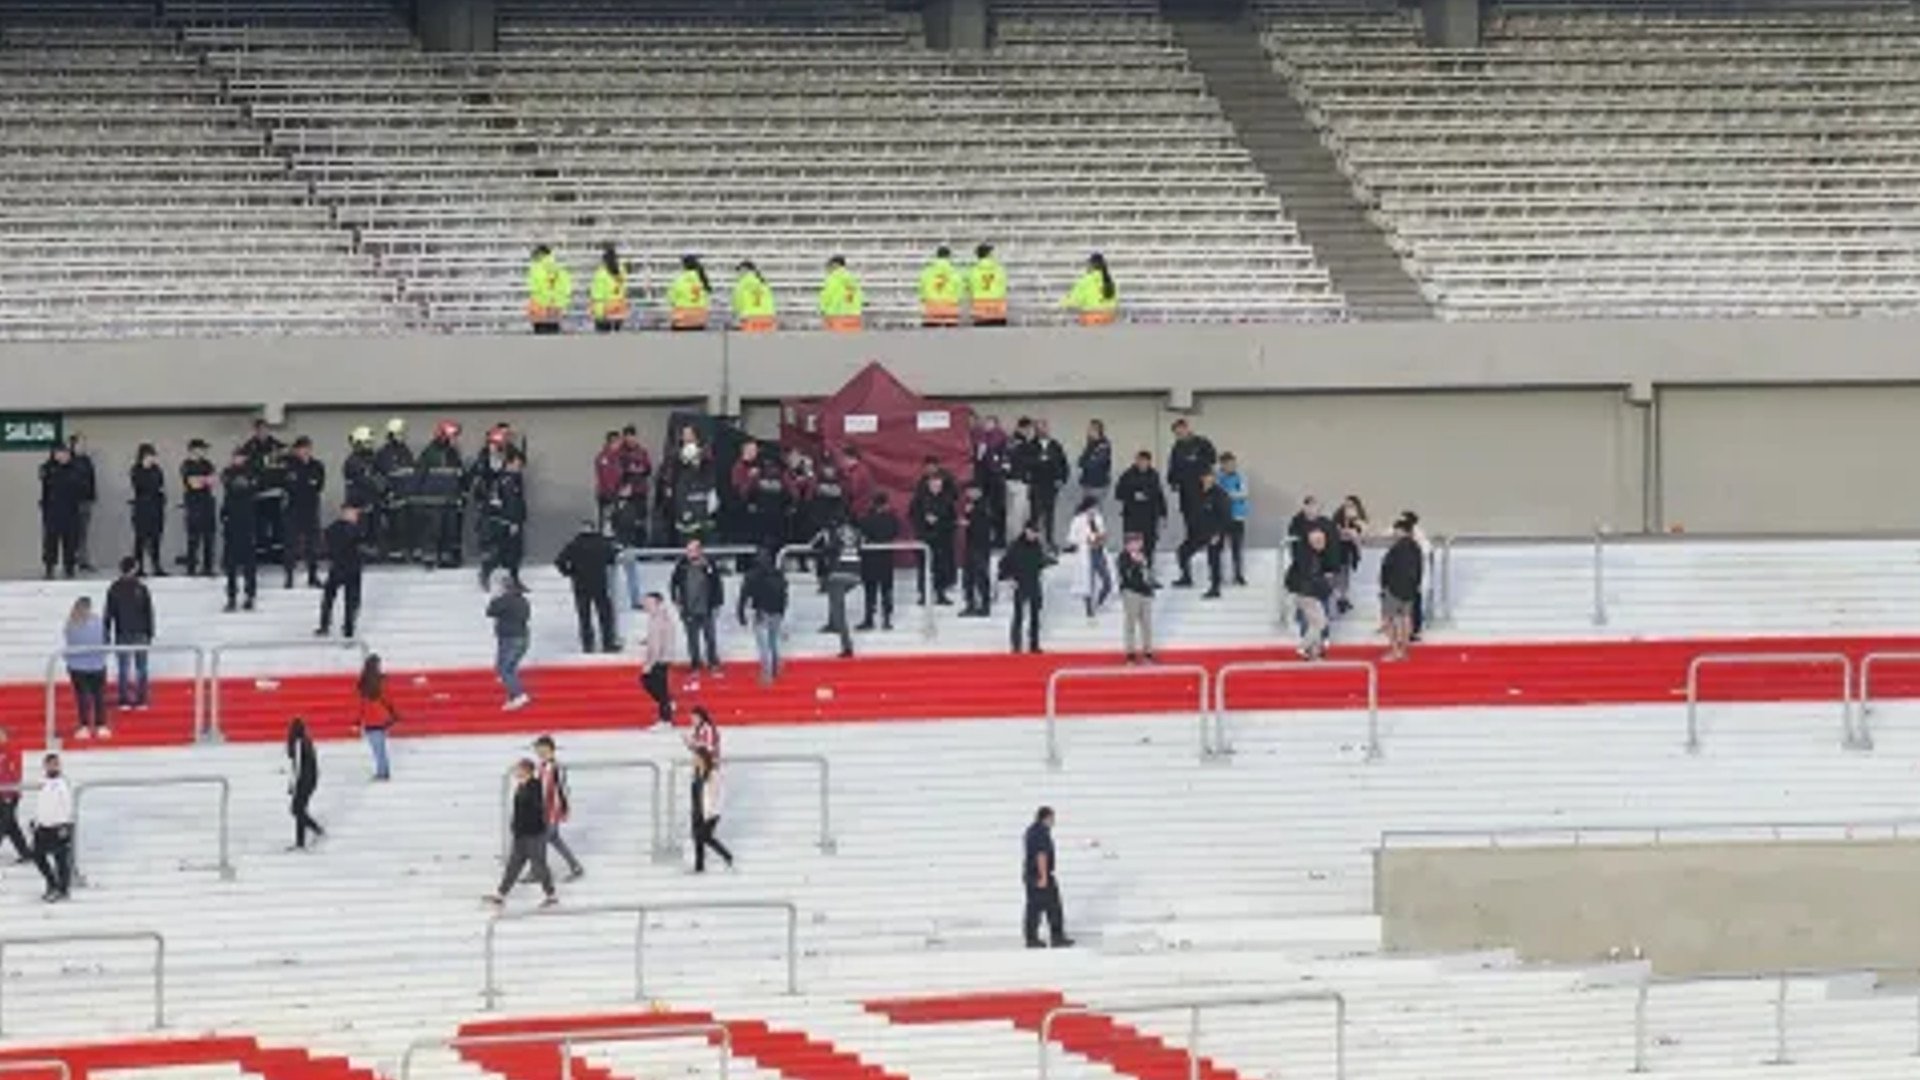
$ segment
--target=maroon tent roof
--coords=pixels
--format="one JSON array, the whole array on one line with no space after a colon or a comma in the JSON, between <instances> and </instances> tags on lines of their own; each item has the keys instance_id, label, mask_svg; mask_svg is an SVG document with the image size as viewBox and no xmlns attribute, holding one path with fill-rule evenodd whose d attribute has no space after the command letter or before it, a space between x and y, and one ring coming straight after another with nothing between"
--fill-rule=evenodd
<instances>
[{"instance_id":1,"label":"maroon tent roof","mask_svg":"<svg viewBox=\"0 0 1920 1080\"><path fill-rule=\"evenodd\" d=\"M817 457L853 445L868 468L875 491L886 491L902 513L928 457L933 457L962 482L970 470L970 430L974 413L970 406L926 398L909 389L877 362L871 362L830 398L784 401L782 405L782 446L799 448Z\"/></svg>"}]
</instances>

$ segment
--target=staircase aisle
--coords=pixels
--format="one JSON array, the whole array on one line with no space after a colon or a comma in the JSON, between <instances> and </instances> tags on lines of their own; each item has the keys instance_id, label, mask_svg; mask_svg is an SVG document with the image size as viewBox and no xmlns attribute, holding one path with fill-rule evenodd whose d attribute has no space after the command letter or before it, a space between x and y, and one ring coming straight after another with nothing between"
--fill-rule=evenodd
<instances>
[{"instance_id":1,"label":"staircase aisle","mask_svg":"<svg viewBox=\"0 0 1920 1080\"><path fill-rule=\"evenodd\" d=\"M1210 8L1168 4L1166 14L1193 68L1199 72L1277 195L1358 319L1432 319L1433 310L1387 241L1353 196L1351 184L1325 146L1303 109L1274 70L1257 30L1236 4Z\"/></svg>"}]
</instances>

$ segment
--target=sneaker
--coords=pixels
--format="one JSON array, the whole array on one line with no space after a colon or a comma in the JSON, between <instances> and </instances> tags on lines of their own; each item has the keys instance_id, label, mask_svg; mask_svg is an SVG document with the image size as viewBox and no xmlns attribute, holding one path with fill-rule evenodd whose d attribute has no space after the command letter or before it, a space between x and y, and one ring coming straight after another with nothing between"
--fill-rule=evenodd
<instances>
[{"instance_id":1,"label":"sneaker","mask_svg":"<svg viewBox=\"0 0 1920 1080\"><path fill-rule=\"evenodd\" d=\"M236 601L229 599L223 607L223 613L234 613L237 609Z\"/></svg>"},{"instance_id":2,"label":"sneaker","mask_svg":"<svg viewBox=\"0 0 1920 1080\"><path fill-rule=\"evenodd\" d=\"M539 905L540 909L550 909L559 905L559 897L554 894L549 894L542 899Z\"/></svg>"},{"instance_id":3,"label":"sneaker","mask_svg":"<svg viewBox=\"0 0 1920 1080\"><path fill-rule=\"evenodd\" d=\"M1202 600L1208 600L1219 599L1222 594L1217 588L1211 589L1202 594Z\"/></svg>"},{"instance_id":4,"label":"sneaker","mask_svg":"<svg viewBox=\"0 0 1920 1080\"><path fill-rule=\"evenodd\" d=\"M566 879L569 882L575 882L580 880L586 876L586 872L583 867L575 867L570 869Z\"/></svg>"},{"instance_id":5,"label":"sneaker","mask_svg":"<svg viewBox=\"0 0 1920 1080\"><path fill-rule=\"evenodd\" d=\"M1193 584L1191 577L1183 577L1177 579L1172 583L1172 587L1177 588L1191 588Z\"/></svg>"},{"instance_id":6,"label":"sneaker","mask_svg":"<svg viewBox=\"0 0 1920 1080\"><path fill-rule=\"evenodd\" d=\"M482 898L483 903L493 908L498 909L503 908L505 902L503 897L497 894L490 894Z\"/></svg>"},{"instance_id":7,"label":"sneaker","mask_svg":"<svg viewBox=\"0 0 1920 1080\"><path fill-rule=\"evenodd\" d=\"M689 691L698 691L700 688L700 679L696 676L690 676L684 684L684 688Z\"/></svg>"},{"instance_id":8,"label":"sneaker","mask_svg":"<svg viewBox=\"0 0 1920 1080\"><path fill-rule=\"evenodd\" d=\"M84 741L91 740L93 736L91 729L83 727L77 730L74 736L76 740Z\"/></svg>"},{"instance_id":9,"label":"sneaker","mask_svg":"<svg viewBox=\"0 0 1920 1080\"><path fill-rule=\"evenodd\" d=\"M1139 659L1137 655L1133 653L1126 653L1124 659L1124 663L1128 665L1134 665L1138 663Z\"/></svg>"},{"instance_id":10,"label":"sneaker","mask_svg":"<svg viewBox=\"0 0 1920 1080\"><path fill-rule=\"evenodd\" d=\"M869 632L875 630L875 624L870 620L866 620L856 625L854 629L858 632Z\"/></svg>"},{"instance_id":11,"label":"sneaker","mask_svg":"<svg viewBox=\"0 0 1920 1080\"><path fill-rule=\"evenodd\" d=\"M1031 939L1025 942L1027 949L1045 949L1047 946L1045 942L1037 939Z\"/></svg>"},{"instance_id":12,"label":"sneaker","mask_svg":"<svg viewBox=\"0 0 1920 1080\"><path fill-rule=\"evenodd\" d=\"M531 704L532 700L529 695L523 693L507 700L503 706L503 711L517 711Z\"/></svg>"},{"instance_id":13,"label":"sneaker","mask_svg":"<svg viewBox=\"0 0 1920 1080\"><path fill-rule=\"evenodd\" d=\"M148 703L143 701L134 706L135 711L142 712L148 711L150 707Z\"/></svg>"},{"instance_id":14,"label":"sneaker","mask_svg":"<svg viewBox=\"0 0 1920 1080\"><path fill-rule=\"evenodd\" d=\"M1076 944L1075 940L1069 937L1061 937L1053 940L1050 944L1050 948L1072 948Z\"/></svg>"},{"instance_id":15,"label":"sneaker","mask_svg":"<svg viewBox=\"0 0 1920 1080\"><path fill-rule=\"evenodd\" d=\"M243 610L250 612L255 610L255 599L251 596L246 598L243 604Z\"/></svg>"},{"instance_id":16,"label":"sneaker","mask_svg":"<svg viewBox=\"0 0 1920 1080\"><path fill-rule=\"evenodd\" d=\"M110 726L103 726L97 731L98 738L104 740L113 738L113 732Z\"/></svg>"},{"instance_id":17,"label":"sneaker","mask_svg":"<svg viewBox=\"0 0 1920 1080\"><path fill-rule=\"evenodd\" d=\"M319 638L325 638L331 635L331 628L326 626L317 627L313 632L313 636Z\"/></svg>"}]
</instances>

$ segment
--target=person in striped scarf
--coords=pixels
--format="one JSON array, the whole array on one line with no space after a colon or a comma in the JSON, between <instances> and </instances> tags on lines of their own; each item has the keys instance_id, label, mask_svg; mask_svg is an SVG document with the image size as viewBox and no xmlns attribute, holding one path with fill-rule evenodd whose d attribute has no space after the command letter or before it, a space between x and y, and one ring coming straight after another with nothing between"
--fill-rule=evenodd
<instances>
[{"instance_id":1,"label":"person in striped scarf","mask_svg":"<svg viewBox=\"0 0 1920 1080\"><path fill-rule=\"evenodd\" d=\"M537 773L541 788L543 810L547 826L547 843L568 863L568 881L577 880L585 875L584 868L561 835L561 827L570 817L570 797L564 769L557 759L555 743L551 736L543 735L533 744L538 760Z\"/></svg>"}]
</instances>

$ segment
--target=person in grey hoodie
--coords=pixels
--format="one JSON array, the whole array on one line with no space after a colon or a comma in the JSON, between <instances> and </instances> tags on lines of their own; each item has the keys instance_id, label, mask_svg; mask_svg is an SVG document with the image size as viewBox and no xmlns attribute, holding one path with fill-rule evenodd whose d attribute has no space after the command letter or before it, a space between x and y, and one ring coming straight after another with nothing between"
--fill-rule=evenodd
<instances>
[{"instance_id":1,"label":"person in grey hoodie","mask_svg":"<svg viewBox=\"0 0 1920 1080\"><path fill-rule=\"evenodd\" d=\"M494 669L507 696L502 709L513 712L532 703L520 680L518 670L529 648L531 611L524 586L515 577L506 578L486 609L486 614L493 622L496 641L496 660Z\"/></svg>"},{"instance_id":2,"label":"person in grey hoodie","mask_svg":"<svg viewBox=\"0 0 1920 1080\"><path fill-rule=\"evenodd\" d=\"M91 599L83 596L75 600L64 628L65 660L74 695L77 714L76 739L112 738L112 731L106 720L104 697L107 662L105 627L102 619L94 613Z\"/></svg>"},{"instance_id":3,"label":"person in grey hoodie","mask_svg":"<svg viewBox=\"0 0 1920 1080\"><path fill-rule=\"evenodd\" d=\"M672 726L673 704L669 677L672 660L675 628L664 598L659 592L650 592L643 598L642 608L647 621L643 664L640 683L656 706L656 726Z\"/></svg>"}]
</instances>

